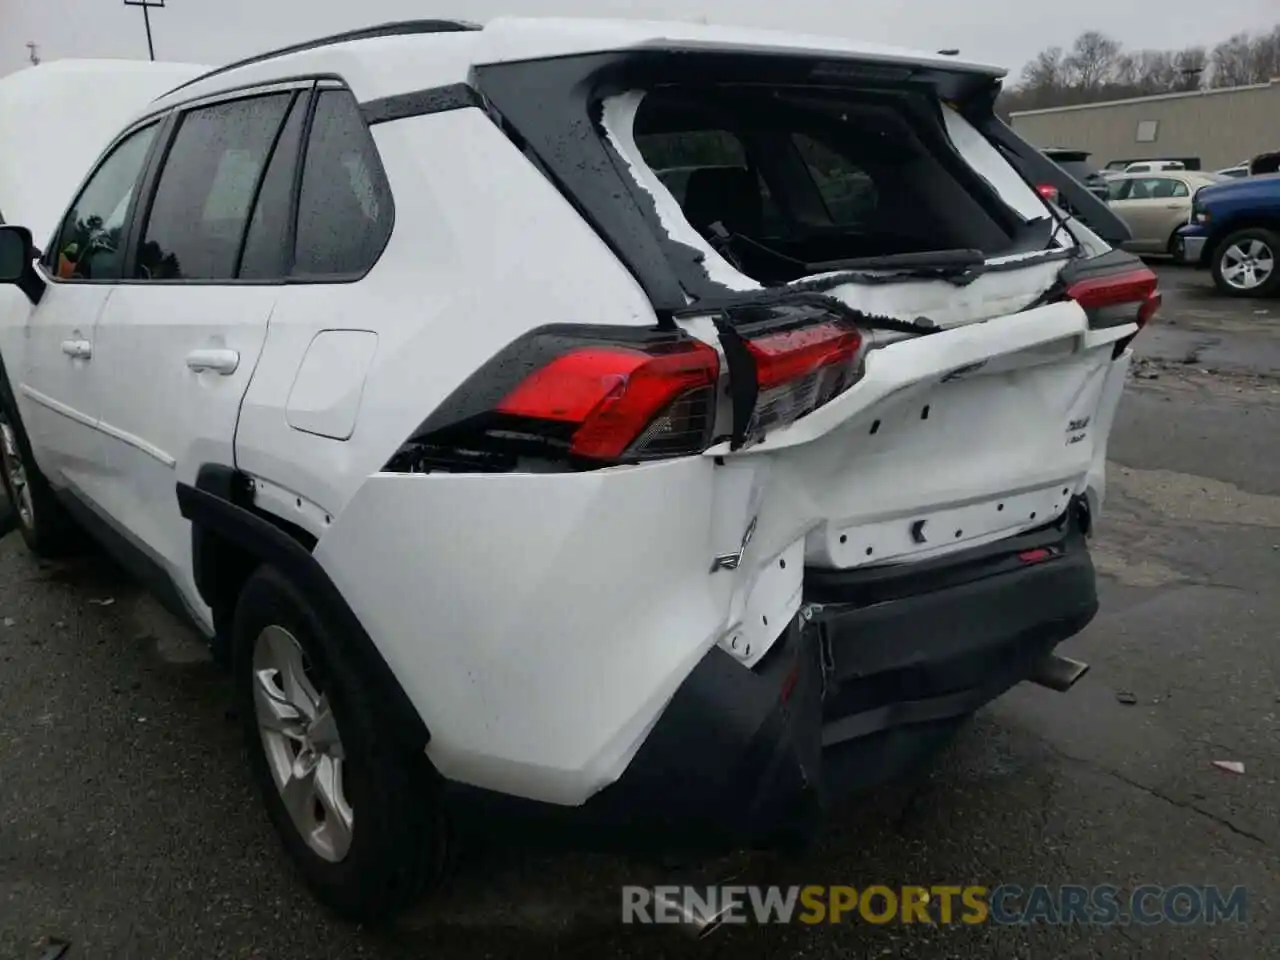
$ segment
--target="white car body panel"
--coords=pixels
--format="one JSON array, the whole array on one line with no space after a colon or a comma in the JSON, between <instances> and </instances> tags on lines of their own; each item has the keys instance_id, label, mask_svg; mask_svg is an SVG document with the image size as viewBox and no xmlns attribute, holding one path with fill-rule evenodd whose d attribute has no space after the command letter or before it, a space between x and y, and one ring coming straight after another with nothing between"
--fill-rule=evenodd
<instances>
[{"instance_id":1,"label":"white car body panel","mask_svg":"<svg viewBox=\"0 0 1280 960\"><path fill-rule=\"evenodd\" d=\"M98 431L107 438L108 479L94 495L95 505L131 532L162 566L178 587L199 626L212 635L212 615L200 596L194 579L190 524L175 509L157 510L155 505L172 499L176 483L193 484L200 464L234 462L233 443L241 400L255 369L278 290L272 285L138 284L118 285L94 329L94 363L105 371L131 371L147 389L127 389L117 375L114 389L100 389ZM235 366L221 371L200 366L202 352L235 354Z\"/></svg>"},{"instance_id":2,"label":"white car body panel","mask_svg":"<svg viewBox=\"0 0 1280 960\"><path fill-rule=\"evenodd\" d=\"M108 482L107 439L98 429L101 367L88 358L69 355L68 348L74 344L91 344L96 321L114 292L112 288L95 284L48 288L37 312L15 287L0 288L0 349L38 465L55 482L72 484L93 498Z\"/></svg>"}]
</instances>

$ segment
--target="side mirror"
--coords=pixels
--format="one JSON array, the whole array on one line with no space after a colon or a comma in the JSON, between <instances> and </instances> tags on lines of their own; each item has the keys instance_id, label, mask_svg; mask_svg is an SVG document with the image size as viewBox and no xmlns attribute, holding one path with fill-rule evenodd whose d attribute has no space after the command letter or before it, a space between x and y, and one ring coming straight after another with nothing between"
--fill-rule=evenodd
<instances>
[{"instance_id":1,"label":"side mirror","mask_svg":"<svg viewBox=\"0 0 1280 960\"><path fill-rule=\"evenodd\" d=\"M22 226L4 225L0 227L0 283L17 285L35 305L40 302L46 284L34 271L33 263L37 255L30 230Z\"/></svg>"}]
</instances>

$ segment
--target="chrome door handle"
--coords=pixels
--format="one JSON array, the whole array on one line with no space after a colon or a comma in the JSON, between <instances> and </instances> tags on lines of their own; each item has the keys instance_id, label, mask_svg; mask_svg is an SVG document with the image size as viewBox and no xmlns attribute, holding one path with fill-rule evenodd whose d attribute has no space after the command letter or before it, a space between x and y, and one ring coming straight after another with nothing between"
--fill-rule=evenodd
<instances>
[{"instance_id":1,"label":"chrome door handle","mask_svg":"<svg viewBox=\"0 0 1280 960\"><path fill-rule=\"evenodd\" d=\"M70 357L78 359L89 359L92 355L92 345L90 341L82 339L63 340L61 346L62 352Z\"/></svg>"},{"instance_id":2,"label":"chrome door handle","mask_svg":"<svg viewBox=\"0 0 1280 960\"><path fill-rule=\"evenodd\" d=\"M229 375L235 372L239 363L239 352L230 349L209 348L193 350L186 355L186 364L189 369L198 372L212 371L224 375Z\"/></svg>"}]
</instances>

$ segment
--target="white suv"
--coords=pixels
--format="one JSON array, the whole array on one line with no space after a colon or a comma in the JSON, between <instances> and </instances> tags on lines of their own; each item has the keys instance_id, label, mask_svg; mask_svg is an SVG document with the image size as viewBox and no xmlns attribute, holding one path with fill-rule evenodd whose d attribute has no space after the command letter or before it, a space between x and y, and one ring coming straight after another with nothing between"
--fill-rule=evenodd
<instances>
[{"instance_id":1,"label":"white suv","mask_svg":"<svg viewBox=\"0 0 1280 960\"><path fill-rule=\"evenodd\" d=\"M826 797L893 776L928 753L969 713L1023 679L1065 689L1082 670L1052 651L1092 619L1098 602L1086 538L1102 497L1106 443L1137 333L1159 304L1154 274L1042 201L1030 183L1052 183L1095 223L1112 224L1105 206L993 117L1001 70L940 57L811 37L676 24L500 19L482 28L438 21L395 24L322 40L219 69L159 98L112 142L41 254L21 227L0 229L5 481L36 553L60 552L88 527L202 630L232 667L255 778L289 852L320 897L353 918L385 918L439 873L450 838L470 821L569 828L577 842L711 849L807 836ZM679 204L658 172L683 168Z\"/></svg>"}]
</instances>

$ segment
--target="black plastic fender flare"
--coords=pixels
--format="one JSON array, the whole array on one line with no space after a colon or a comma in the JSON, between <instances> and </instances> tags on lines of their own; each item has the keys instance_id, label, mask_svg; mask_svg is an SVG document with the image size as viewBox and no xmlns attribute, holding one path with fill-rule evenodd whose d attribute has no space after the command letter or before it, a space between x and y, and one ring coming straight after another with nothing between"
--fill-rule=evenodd
<instances>
[{"instance_id":1,"label":"black plastic fender flare","mask_svg":"<svg viewBox=\"0 0 1280 960\"><path fill-rule=\"evenodd\" d=\"M206 534L216 534L290 577L316 607L322 618L333 627L333 633L351 646L362 667L375 682L396 735L410 750L422 751L430 741L429 730L365 628L315 557L302 543L248 507L248 484L246 476L230 467L210 463L200 467L194 486L179 482L176 490L181 515L192 523L194 573L197 585L206 602L211 601L215 572L203 558Z\"/></svg>"}]
</instances>

